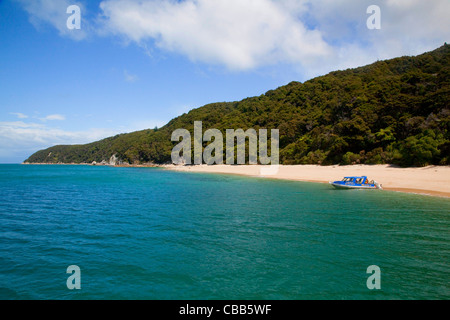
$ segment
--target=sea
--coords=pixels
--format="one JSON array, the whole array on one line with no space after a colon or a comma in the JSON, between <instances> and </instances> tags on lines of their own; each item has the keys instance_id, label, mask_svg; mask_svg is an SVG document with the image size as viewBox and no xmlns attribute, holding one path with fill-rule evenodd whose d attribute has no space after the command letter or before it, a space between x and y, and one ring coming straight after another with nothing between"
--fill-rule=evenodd
<instances>
[{"instance_id":1,"label":"sea","mask_svg":"<svg viewBox=\"0 0 450 320\"><path fill-rule=\"evenodd\" d=\"M287 181L229 175L175 172L159 168L122 168L102 166L42 165L0 164L0 299L46 299L215 300L374 300L396 299L413 300L450 299L450 199L381 190L336 190L327 184Z\"/></svg>"}]
</instances>

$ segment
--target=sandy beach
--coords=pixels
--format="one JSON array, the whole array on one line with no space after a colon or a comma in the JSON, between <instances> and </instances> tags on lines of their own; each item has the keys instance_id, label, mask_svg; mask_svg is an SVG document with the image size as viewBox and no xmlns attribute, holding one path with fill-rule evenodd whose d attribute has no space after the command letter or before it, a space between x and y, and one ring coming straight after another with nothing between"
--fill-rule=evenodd
<instances>
[{"instance_id":1,"label":"sandy beach","mask_svg":"<svg viewBox=\"0 0 450 320\"><path fill-rule=\"evenodd\" d=\"M178 171L230 174L300 181L305 181L327 183L330 181L340 180L345 176L366 175L371 181L372 179L382 184L384 190L388 190L446 197L450 198L450 166L431 166L419 168L401 168L389 165L371 165L329 166L307 165L281 165L276 168L272 168L267 166L253 165L217 165L209 166L205 165L193 166L182 166L168 165L163 168Z\"/></svg>"}]
</instances>

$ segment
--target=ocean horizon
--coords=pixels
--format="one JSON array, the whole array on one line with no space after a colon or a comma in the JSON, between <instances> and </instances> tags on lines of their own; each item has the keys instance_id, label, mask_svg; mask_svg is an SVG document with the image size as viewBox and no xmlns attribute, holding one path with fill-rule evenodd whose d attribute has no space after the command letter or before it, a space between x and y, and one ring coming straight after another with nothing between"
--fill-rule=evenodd
<instances>
[{"instance_id":1,"label":"ocean horizon","mask_svg":"<svg viewBox=\"0 0 450 320\"><path fill-rule=\"evenodd\" d=\"M327 184L255 178L232 175L178 172L154 168L120 168L101 166L0 164L0 171L0 299L124 299L179 300L249 300L371 299L450 299L450 238L449 199L388 191L354 190L336 190ZM71 290L68 286L68 266L78 266L80 271L80 288ZM379 266L381 288L369 289L369 266Z\"/></svg>"}]
</instances>

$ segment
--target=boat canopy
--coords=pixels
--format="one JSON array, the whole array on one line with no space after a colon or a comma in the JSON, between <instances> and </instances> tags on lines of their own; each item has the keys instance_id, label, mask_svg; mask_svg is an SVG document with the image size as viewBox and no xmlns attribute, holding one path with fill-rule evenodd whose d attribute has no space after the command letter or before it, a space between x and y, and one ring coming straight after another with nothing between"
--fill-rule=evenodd
<instances>
[{"instance_id":1,"label":"boat canopy","mask_svg":"<svg viewBox=\"0 0 450 320\"><path fill-rule=\"evenodd\" d=\"M347 182L354 182L358 184L362 184L366 182L367 181L368 183L367 176L348 176L343 178L342 181Z\"/></svg>"}]
</instances>

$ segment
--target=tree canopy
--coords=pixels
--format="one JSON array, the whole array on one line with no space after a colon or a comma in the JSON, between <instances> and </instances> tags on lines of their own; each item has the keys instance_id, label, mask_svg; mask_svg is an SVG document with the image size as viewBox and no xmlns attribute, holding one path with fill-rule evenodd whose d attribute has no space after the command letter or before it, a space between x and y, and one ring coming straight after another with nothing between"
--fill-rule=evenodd
<instances>
[{"instance_id":1,"label":"tree canopy","mask_svg":"<svg viewBox=\"0 0 450 320\"><path fill-rule=\"evenodd\" d=\"M202 121L204 129L215 128L225 133L225 129L280 129L280 160L282 164L395 164L403 166L448 165L450 161L450 110L449 106L450 82L450 47L446 44L436 50L414 57L404 57L378 62L358 68L332 72L327 75L315 78L304 83L293 82L259 96L248 98L238 102L211 103L173 119L163 127L119 135L84 145L60 145L36 152L24 161L31 163L85 163L107 161L114 154L123 162L132 164L149 163L163 164L171 161L171 151L176 143L171 142L171 133L180 127L189 130L192 135L194 121Z\"/></svg>"}]
</instances>

